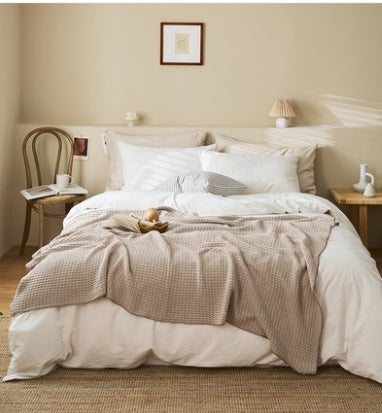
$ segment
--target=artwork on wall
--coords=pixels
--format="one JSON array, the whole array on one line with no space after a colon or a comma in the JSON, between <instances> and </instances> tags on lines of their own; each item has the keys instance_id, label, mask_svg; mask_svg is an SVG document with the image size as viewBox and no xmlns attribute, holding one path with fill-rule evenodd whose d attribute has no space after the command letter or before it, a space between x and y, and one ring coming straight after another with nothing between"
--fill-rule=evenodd
<instances>
[{"instance_id":1,"label":"artwork on wall","mask_svg":"<svg viewBox=\"0 0 382 413\"><path fill-rule=\"evenodd\" d=\"M88 158L88 137L79 136L78 137L74 137L74 159L85 160L89 159Z\"/></svg>"},{"instance_id":2,"label":"artwork on wall","mask_svg":"<svg viewBox=\"0 0 382 413\"><path fill-rule=\"evenodd\" d=\"M160 65L203 65L203 23L186 23L162 22L161 25L160 48Z\"/></svg>"}]
</instances>

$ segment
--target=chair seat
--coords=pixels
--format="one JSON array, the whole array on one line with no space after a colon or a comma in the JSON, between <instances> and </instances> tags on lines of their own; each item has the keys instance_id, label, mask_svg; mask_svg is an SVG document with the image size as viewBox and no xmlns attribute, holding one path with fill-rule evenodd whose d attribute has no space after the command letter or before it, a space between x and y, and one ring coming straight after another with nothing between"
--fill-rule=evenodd
<instances>
[{"instance_id":1,"label":"chair seat","mask_svg":"<svg viewBox=\"0 0 382 413\"><path fill-rule=\"evenodd\" d=\"M57 195L40 198L32 200L31 202L38 205L51 205L65 203L74 203L79 202L85 199L87 195L81 194L66 194L64 195Z\"/></svg>"}]
</instances>

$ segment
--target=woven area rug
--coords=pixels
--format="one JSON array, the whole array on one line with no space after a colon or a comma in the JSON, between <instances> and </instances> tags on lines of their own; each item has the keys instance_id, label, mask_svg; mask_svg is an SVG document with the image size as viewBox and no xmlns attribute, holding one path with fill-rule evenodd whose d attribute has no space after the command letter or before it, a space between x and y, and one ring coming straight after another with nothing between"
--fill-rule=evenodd
<instances>
[{"instance_id":1,"label":"woven area rug","mask_svg":"<svg viewBox=\"0 0 382 413\"><path fill-rule=\"evenodd\" d=\"M322 367L316 376L306 376L298 375L288 368L236 368L210 369L175 367L147 367L143 366L133 370L75 370L59 368L42 378L9 382L0 384L0 411L6 413L75 413L79 412L126 413L162 412L169 413L194 412L202 413L213 412L241 413L246 412L277 413L282 412L299 413L336 412L353 413L369 412L373 413L382 412L382 385L353 375L338 367ZM7 339L9 317L0 317L0 378L5 375L10 357Z\"/></svg>"}]
</instances>

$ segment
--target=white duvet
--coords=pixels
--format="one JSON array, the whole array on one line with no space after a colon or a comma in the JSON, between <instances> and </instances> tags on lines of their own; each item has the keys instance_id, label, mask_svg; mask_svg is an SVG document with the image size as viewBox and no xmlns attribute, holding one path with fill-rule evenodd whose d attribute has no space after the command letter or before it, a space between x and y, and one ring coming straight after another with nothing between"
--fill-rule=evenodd
<instances>
[{"instance_id":1,"label":"white duvet","mask_svg":"<svg viewBox=\"0 0 382 413\"><path fill-rule=\"evenodd\" d=\"M81 368L133 368L145 363L206 367L237 366L265 366L286 365L272 353L268 340L227 324L220 326L174 324L157 322L134 316L107 299L101 298L91 303L35 310L18 315L12 319L9 335L12 357L8 372L4 380L31 378L46 374L58 365ZM182 211L194 212L203 215L258 215L291 213L318 214L331 210L340 225L333 228L326 248L322 254L315 289L322 310L324 321L321 339L319 364L337 363L352 373L382 382L382 282L374 261L362 244L353 227L341 211L328 201L316 196L301 193L252 195L225 197L199 193L173 194L158 192L119 192L106 192L93 197L72 208L63 225L76 225L76 217L94 208L137 209L167 205Z\"/></svg>"}]
</instances>

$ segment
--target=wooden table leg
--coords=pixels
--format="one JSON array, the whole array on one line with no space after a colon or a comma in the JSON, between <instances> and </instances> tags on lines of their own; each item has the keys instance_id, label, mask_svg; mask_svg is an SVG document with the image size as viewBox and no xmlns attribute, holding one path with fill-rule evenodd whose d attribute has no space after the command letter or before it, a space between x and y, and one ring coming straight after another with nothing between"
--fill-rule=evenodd
<instances>
[{"instance_id":1,"label":"wooden table leg","mask_svg":"<svg viewBox=\"0 0 382 413\"><path fill-rule=\"evenodd\" d=\"M368 219L368 206L366 205L360 205L359 208L359 234L362 241L365 247L367 247Z\"/></svg>"},{"instance_id":2,"label":"wooden table leg","mask_svg":"<svg viewBox=\"0 0 382 413\"><path fill-rule=\"evenodd\" d=\"M43 245L43 234L44 228L43 224L44 218L44 207L41 203L39 206L39 247L40 249Z\"/></svg>"},{"instance_id":3,"label":"wooden table leg","mask_svg":"<svg viewBox=\"0 0 382 413\"><path fill-rule=\"evenodd\" d=\"M359 231L359 223L360 215L359 206L357 205L350 205L350 220L357 231L358 233Z\"/></svg>"}]
</instances>

